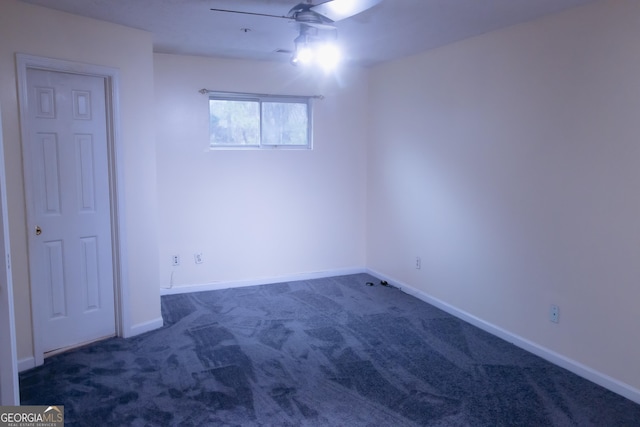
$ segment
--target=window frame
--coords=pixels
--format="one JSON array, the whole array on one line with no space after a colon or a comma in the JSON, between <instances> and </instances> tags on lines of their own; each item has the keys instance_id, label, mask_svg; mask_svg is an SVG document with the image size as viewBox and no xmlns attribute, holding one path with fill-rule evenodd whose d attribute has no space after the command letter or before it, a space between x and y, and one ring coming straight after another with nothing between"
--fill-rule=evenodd
<instances>
[{"instance_id":1,"label":"window frame","mask_svg":"<svg viewBox=\"0 0 640 427\"><path fill-rule=\"evenodd\" d=\"M209 150L303 150L313 150L313 102L314 96L282 95L261 94L234 92L207 91L209 126ZM211 115L210 100L223 101L242 101L257 102L259 114L259 127L258 144L234 144L224 143L216 144L211 142ZM300 104L305 105L307 114L307 144L263 144L263 102L279 103Z\"/></svg>"}]
</instances>

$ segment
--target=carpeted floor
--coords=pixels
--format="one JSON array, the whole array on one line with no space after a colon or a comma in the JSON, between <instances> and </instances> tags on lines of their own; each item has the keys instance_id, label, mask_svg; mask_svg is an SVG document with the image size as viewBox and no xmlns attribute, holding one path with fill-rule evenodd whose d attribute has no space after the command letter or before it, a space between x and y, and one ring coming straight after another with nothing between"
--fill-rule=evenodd
<instances>
[{"instance_id":1,"label":"carpeted floor","mask_svg":"<svg viewBox=\"0 0 640 427\"><path fill-rule=\"evenodd\" d=\"M46 359L45 365L20 374L22 404L64 404L67 424L86 426L259 426L635 426L640 425L640 406L482 331L396 289L379 285L380 281L366 274L161 297L164 328L127 340L115 338Z\"/></svg>"}]
</instances>

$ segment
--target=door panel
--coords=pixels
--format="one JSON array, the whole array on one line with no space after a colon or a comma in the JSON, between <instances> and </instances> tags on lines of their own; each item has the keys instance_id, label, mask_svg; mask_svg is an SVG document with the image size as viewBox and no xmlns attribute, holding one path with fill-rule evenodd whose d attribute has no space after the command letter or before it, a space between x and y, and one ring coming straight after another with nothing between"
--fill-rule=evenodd
<instances>
[{"instance_id":1,"label":"door panel","mask_svg":"<svg viewBox=\"0 0 640 427\"><path fill-rule=\"evenodd\" d=\"M107 136L105 78L42 70L27 69L29 132L25 154L27 158L25 174L30 174L31 196L29 217L34 223L29 238L31 276L38 304L43 352L61 349L115 334L115 322Z\"/></svg>"}]
</instances>

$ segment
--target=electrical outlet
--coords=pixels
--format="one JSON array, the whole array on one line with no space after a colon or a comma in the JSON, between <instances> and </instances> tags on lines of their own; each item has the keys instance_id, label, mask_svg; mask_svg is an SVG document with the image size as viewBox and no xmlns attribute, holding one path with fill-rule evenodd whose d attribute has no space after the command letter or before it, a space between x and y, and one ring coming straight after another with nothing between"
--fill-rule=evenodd
<instances>
[{"instance_id":1,"label":"electrical outlet","mask_svg":"<svg viewBox=\"0 0 640 427\"><path fill-rule=\"evenodd\" d=\"M180 265L180 259L179 255L173 255L172 258L172 264L173 266L177 266Z\"/></svg>"},{"instance_id":2,"label":"electrical outlet","mask_svg":"<svg viewBox=\"0 0 640 427\"><path fill-rule=\"evenodd\" d=\"M559 307L556 305L551 304L549 312L549 319L550 321L555 323L559 323Z\"/></svg>"},{"instance_id":3,"label":"electrical outlet","mask_svg":"<svg viewBox=\"0 0 640 427\"><path fill-rule=\"evenodd\" d=\"M419 270L420 268L421 270L421 259L420 257L416 257L415 262L415 268Z\"/></svg>"},{"instance_id":4,"label":"electrical outlet","mask_svg":"<svg viewBox=\"0 0 640 427\"><path fill-rule=\"evenodd\" d=\"M198 253L194 254L195 263L198 264L202 264L203 262L203 257L202 253Z\"/></svg>"}]
</instances>

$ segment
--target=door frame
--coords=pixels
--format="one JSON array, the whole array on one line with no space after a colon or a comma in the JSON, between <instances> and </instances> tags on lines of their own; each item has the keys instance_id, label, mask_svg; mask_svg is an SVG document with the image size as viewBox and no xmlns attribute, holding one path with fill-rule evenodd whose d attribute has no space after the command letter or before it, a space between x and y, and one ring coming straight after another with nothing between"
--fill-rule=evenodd
<instances>
[{"instance_id":1,"label":"door frame","mask_svg":"<svg viewBox=\"0 0 640 427\"><path fill-rule=\"evenodd\" d=\"M6 281L6 289L0 289L0 337L3 344L0 350L0 405L16 406L20 404L17 358L13 292L8 219L6 192L6 181L2 127L2 116L0 111L0 235L0 273Z\"/></svg>"},{"instance_id":2,"label":"door frame","mask_svg":"<svg viewBox=\"0 0 640 427\"><path fill-rule=\"evenodd\" d=\"M23 172L25 183L25 200L27 204L34 203L32 175L26 172L32 169L27 163L30 156L25 155L26 143L29 137L27 69L32 69L68 73L101 78L105 81L108 165L109 176L112 253L114 285L115 323L117 336L127 337L131 326L129 312L126 308L129 304L128 292L126 235L123 218L125 218L123 185L124 181L124 166L123 149L120 134L119 109L119 70L115 68L31 55L27 54L17 53L16 58L22 146L23 154ZM35 367L44 363L44 352L41 338L43 329L38 312L40 306L37 292L30 278L33 343ZM33 209L27 209L27 229L29 233L34 225L34 219L31 218ZM29 262L30 277L33 277L31 262Z\"/></svg>"}]
</instances>

